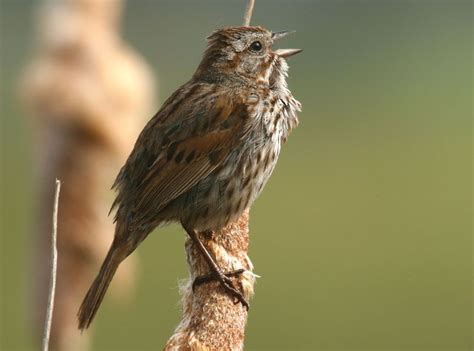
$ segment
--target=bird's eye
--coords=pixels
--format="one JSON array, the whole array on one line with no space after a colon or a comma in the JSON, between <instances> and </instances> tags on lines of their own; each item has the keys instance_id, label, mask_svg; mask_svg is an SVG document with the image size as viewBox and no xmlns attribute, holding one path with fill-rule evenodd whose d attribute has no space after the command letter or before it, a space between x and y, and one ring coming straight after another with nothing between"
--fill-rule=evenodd
<instances>
[{"instance_id":1,"label":"bird's eye","mask_svg":"<svg viewBox=\"0 0 474 351\"><path fill-rule=\"evenodd\" d=\"M263 47L261 42L259 41L255 41L250 45L250 49L255 52L258 52L262 50L262 46Z\"/></svg>"}]
</instances>

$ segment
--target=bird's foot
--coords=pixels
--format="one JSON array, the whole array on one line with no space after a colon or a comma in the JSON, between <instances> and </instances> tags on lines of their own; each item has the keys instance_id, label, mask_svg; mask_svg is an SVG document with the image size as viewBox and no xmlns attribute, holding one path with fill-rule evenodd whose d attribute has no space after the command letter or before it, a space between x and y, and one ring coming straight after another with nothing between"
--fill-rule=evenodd
<instances>
[{"instance_id":1,"label":"bird's foot","mask_svg":"<svg viewBox=\"0 0 474 351\"><path fill-rule=\"evenodd\" d=\"M243 269L239 269L231 272L223 273L219 271L200 276L195 279L192 286L193 292L197 286L210 282L215 281L219 281L226 292L233 298L234 304L241 303L248 311L249 305L245 299L240 291L235 288L233 282L231 278L239 276L246 271Z\"/></svg>"}]
</instances>

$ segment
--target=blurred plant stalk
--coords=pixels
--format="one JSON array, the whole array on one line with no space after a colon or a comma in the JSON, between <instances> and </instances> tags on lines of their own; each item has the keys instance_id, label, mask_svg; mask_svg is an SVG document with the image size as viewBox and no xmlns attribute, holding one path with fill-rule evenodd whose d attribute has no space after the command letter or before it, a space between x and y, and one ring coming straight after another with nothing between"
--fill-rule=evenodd
<instances>
[{"instance_id":1,"label":"blurred plant stalk","mask_svg":"<svg viewBox=\"0 0 474 351\"><path fill-rule=\"evenodd\" d=\"M50 350L88 350L90 341L87 333L81 336L77 328L76 311L113 237L114 229L112 219L107 216L112 197L109 190L120 167L124 162L147 118L153 113L155 92L152 73L142 58L123 42L119 34L122 0L57 0L44 2L38 12L37 48L22 76L20 87L23 100L32 121L33 134L37 142L34 157L38 165L37 227L32 230L33 253L32 288L34 305L32 316L39 345L41 337L46 309L49 275L51 216L55 178L62 179L61 205L58 221L58 264L56 297L51 332ZM114 290L126 296L134 282L135 264L133 256L119 270L116 283L121 288Z\"/></svg>"}]
</instances>

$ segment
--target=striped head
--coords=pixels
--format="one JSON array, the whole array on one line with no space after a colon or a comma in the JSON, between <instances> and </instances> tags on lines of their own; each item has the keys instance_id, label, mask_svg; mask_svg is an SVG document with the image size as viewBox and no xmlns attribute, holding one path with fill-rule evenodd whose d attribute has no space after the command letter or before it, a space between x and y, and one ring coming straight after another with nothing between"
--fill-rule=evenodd
<instances>
[{"instance_id":1,"label":"striped head","mask_svg":"<svg viewBox=\"0 0 474 351\"><path fill-rule=\"evenodd\" d=\"M272 47L275 41L289 34L291 32L271 32L262 27L254 26L246 27L230 27L217 30L208 37L208 45L194 78L214 81L229 77L246 79L255 82L263 82L270 85L278 83L285 78L287 69L285 58L303 51L299 49L285 49L273 50Z\"/></svg>"}]
</instances>

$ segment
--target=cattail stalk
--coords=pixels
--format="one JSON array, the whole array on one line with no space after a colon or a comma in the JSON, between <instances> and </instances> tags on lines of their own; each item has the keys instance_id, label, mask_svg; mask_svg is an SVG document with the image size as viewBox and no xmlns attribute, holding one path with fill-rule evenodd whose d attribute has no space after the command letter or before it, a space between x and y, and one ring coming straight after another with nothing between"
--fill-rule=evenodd
<instances>
[{"instance_id":1,"label":"cattail stalk","mask_svg":"<svg viewBox=\"0 0 474 351\"><path fill-rule=\"evenodd\" d=\"M183 315L182 320L165 346L164 351L201 350L243 350L245 331L248 312L241 304L235 304L231 297L224 291L218 282L212 282L201 285L192 290L192 283L195 278L209 273L209 269L204 259L191 240L188 239L185 246L190 275L189 279L182 287L182 293ZM209 236L201 235L200 239L223 272L229 272L244 268L246 273L234 278L234 283L243 294L247 301L252 297L255 276L252 272L253 266L247 254L249 245L248 212L245 212L238 220Z\"/></svg>"}]
</instances>

